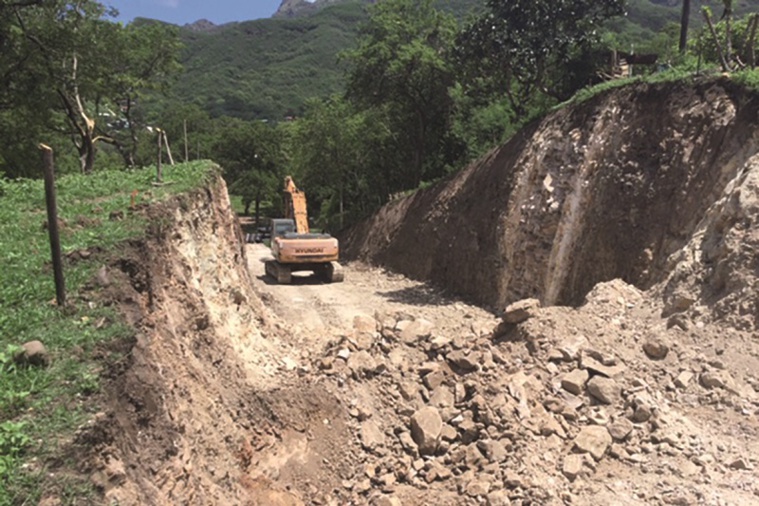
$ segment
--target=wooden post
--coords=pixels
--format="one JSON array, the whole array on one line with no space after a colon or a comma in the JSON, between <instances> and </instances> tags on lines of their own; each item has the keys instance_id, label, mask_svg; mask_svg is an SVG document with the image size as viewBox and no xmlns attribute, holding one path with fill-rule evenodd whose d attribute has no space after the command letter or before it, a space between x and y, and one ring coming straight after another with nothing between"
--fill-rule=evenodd
<instances>
[{"instance_id":1,"label":"wooden post","mask_svg":"<svg viewBox=\"0 0 759 506\"><path fill-rule=\"evenodd\" d=\"M41 143L39 147L42 151L45 189L48 224L53 268L56 293L56 300L59 307L64 307L66 302L65 283L63 272L57 211L55 184L53 149Z\"/></svg>"},{"instance_id":2,"label":"wooden post","mask_svg":"<svg viewBox=\"0 0 759 506\"><path fill-rule=\"evenodd\" d=\"M188 145L187 126L187 122L186 118L183 122L184 144L184 161L187 162L189 161L189 149Z\"/></svg>"},{"instance_id":3,"label":"wooden post","mask_svg":"<svg viewBox=\"0 0 759 506\"><path fill-rule=\"evenodd\" d=\"M757 24L759 24L759 14L754 14L750 17L749 24L749 36L746 43L746 49L743 51L746 55L748 63L748 67L752 69L755 67L756 61L754 46L756 38L757 28Z\"/></svg>"},{"instance_id":4,"label":"wooden post","mask_svg":"<svg viewBox=\"0 0 759 506\"><path fill-rule=\"evenodd\" d=\"M157 176L156 178L158 183L162 183L162 146L163 142L162 140L163 132L161 129L157 129L158 136L157 147Z\"/></svg>"},{"instance_id":5,"label":"wooden post","mask_svg":"<svg viewBox=\"0 0 759 506\"><path fill-rule=\"evenodd\" d=\"M173 166L175 165L171 151L167 135L165 131L163 131L163 139L167 152L169 160L170 165Z\"/></svg>"},{"instance_id":6,"label":"wooden post","mask_svg":"<svg viewBox=\"0 0 759 506\"><path fill-rule=\"evenodd\" d=\"M681 13L681 22L679 44L679 50L680 54L685 54L687 47L687 39L689 23L690 13L691 0L683 0L683 3Z\"/></svg>"}]
</instances>

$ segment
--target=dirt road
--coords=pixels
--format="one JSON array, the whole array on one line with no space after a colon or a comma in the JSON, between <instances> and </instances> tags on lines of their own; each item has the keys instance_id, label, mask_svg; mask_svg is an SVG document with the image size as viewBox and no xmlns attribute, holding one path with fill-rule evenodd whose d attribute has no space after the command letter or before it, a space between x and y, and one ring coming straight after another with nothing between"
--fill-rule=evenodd
<instances>
[{"instance_id":1,"label":"dirt road","mask_svg":"<svg viewBox=\"0 0 759 506\"><path fill-rule=\"evenodd\" d=\"M294 273L292 285L278 285L264 273L264 259L271 258L270 249L260 244L249 244L247 248L248 264L255 286L268 306L284 320L295 325L303 333L309 334L310 346L321 347L327 340L344 334L352 329L354 318L358 315L367 315L403 313L415 318L424 318L434 322L443 330L458 329L462 326L462 320L470 329L474 327L477 333L490 331L498 323L494 315L482 309L445 296L426 284L414 281L405 277L359 263L344 266L346 281L342 283L326 283L310 273Z\"/></svg>"},{"instance_id":2,"label":"dirt road","mask_svg":"<svg viewBox=\"0 0 759 506\"><path fill-rule=\"evenodd\" d=\"M327 285L308 275L295 277L292 285L275 285L265 277L262 260L270 254L262 245L248 245L247 252L255 287L266 304L291 327L284 337L300 355L294 355L299 368L285 401L308 407L314 416L305 416L302 408L277 416L281 423L303 425L307 437L296 431L256 456L258 473L270 480L266 492L298 491L279 504L424 504L432 492L438 504L594 504L613 500L617 504L755 504L759 488L754 485L758 397L751 386L754 382L751 340L732 339L733 350L724 351L720 329L665 327L658 311L639 290L618 280L597 286L582 308L536 308L530 319L500 335L494 331L500 321L493 313L445 296L425 284L360 264L346 265L346 282ZM430 322L432 329L408 332L419 321ZM368 331L354 320L358 314L368 318ZM432 449L424 450L426 436L434 437Z\"/></svg>"}]
</instances>

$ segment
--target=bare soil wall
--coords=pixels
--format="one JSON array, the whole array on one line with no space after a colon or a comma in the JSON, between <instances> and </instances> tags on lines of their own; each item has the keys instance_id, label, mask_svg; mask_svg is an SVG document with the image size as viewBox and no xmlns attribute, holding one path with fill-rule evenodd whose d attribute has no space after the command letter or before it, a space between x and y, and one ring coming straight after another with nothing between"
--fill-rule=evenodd
<instances>
[{"instance_id":1,"label":"bare soil wall","mask_svg":"<svg viewBox=\"0 0 759 506\"><path fill-rule=\"evenodd\" d=\"M77 442L83 452L80 468L103 491L105 502L123 504L294 504L286 493L275 491L265 478L265 466L252 460L255 452L286 439L291 427L310 417L328 418L337 405L330 394L307 387L291 393L278 376L278 368L288 346L273 337L282 330L281 324L269 313L252 286L239 226L230 207L226 186L220 176L204 188L148 211L152 225L149 237L126 248L107 269L112 282L108 297L121 307L136 330L135 342L122 343L122 358L108 371L103 411L90 426L83 428Z\"/></svg>"},{"instance_id":2,"label":"bare soil wall","mask_svg":"<svg viewBox=\"0 0 759 506\"><path fill-rule=\"evenodd\" d=\"M578 305L596 283L618 278L645 290L668 279L679 261L674 258L700 233L711 213L724 214L724 207L714 205L745 182L748 173L756 172L758 97L726 79L695 83L636 84L600 94L584 103L560 109L528 127L513 139L453 177L433 187L387 205L376 214L341 235L343 257L382 265L417 279L428 280L481 304L498 307L530 296L547 304ZM745 188L740 217L720 225L729 228L742 219L742 229L755 229L755 216L746 222L755 199L755 188ZM719 282L706 293L691 294L711 303L726 296ZM714 263L702 256L700 246L691 246L697 264ZM755 299L743 311L757 317ZM733 270L746 267L744 260L735 260ZM724 234L713 231L713 240L722 243ZM675 281L666 289L671 292L682 283ZM708 268L695 268L708 277Z\"/></svg>"}]
</instances>

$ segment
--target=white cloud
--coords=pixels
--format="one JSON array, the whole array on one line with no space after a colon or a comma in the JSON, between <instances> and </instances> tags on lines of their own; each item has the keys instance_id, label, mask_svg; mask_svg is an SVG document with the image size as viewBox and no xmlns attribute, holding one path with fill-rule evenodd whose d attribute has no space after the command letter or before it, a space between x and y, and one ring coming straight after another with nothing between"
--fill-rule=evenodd
<instances>
[{"instance_id":1,"label":"white cloud","mask_svg":"<svg viewBox=\"0 0 759 506\"><path fill-rule=\"evenodd\" d=\"M158 0L159 5L166 7L173 8L178 8L180 3L180 0Z\"/></svg>"}]
</instances>

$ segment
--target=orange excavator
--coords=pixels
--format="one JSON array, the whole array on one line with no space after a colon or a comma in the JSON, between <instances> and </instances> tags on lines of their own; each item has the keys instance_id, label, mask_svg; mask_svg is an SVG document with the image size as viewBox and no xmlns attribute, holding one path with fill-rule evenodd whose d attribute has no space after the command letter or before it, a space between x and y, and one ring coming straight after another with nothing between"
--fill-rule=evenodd
<instances>
[{"instance_id":1,"label":"orange excavator","mask_svg":"<svg viewBox=\"0 0 759 506\"><path fill-rule=\"evenodd\" d=\"M284 186L284 205L285 217L281 219L273 219L271 225L271 249L274 259L266 261L265 266L267 274L283 285L291 282L293 271L312 271L329 282L340 282L344 279L342 269L338 262L339 256L339 247L337 239L327 234L310 233L305 193L298 189L291 177L287 175Z\"/></svg>"}]
</instances>

